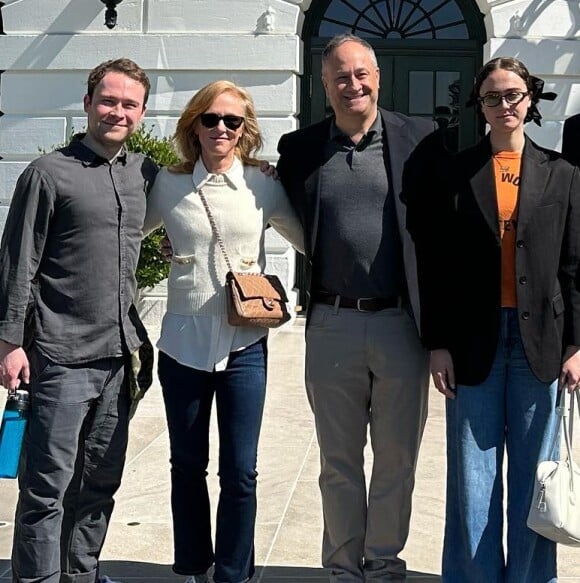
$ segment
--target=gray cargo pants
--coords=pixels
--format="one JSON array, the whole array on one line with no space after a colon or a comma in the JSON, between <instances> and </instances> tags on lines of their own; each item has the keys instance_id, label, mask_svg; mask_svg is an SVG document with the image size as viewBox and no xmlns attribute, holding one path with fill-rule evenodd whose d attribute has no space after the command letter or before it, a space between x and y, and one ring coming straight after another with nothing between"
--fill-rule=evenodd
<instances>
[{"instance_id":1,"label":"gray cargo pants","mask_svg":"<svg viewBox=\"0 0 580 583\"><path fill-rule=\"evenodd\" d=\"M31 386L31 408L19 474L19 498L16 512L12 559L13 583L94 583L98 575L98 558L103 545L114 503L113 496L120 484L128 439L129 397L125 382L124 357L106 358L83 364L63 366L55 363L34 350L30 355L32 377Z\"/></svg>"}]
</instances>

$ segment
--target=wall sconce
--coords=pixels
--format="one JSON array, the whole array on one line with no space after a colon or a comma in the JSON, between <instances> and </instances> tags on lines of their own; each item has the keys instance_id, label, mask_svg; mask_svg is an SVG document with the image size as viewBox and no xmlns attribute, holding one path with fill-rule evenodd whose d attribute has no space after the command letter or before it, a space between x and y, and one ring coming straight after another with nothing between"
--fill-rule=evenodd
<instances>
[{"instance_id":1,"label":"wall sconce","mask_svg":"<svg viewBox=\"0 0 580 583\"><path fill-rule=\"evenodd\" d=\"M112 29L116 26L117 22L117 15L116 6L122 2L122 0L101 0L101 2L105 4L107 9L105 13L105 23L104 23L107 28Z\"/></svg>"}]
</instances>

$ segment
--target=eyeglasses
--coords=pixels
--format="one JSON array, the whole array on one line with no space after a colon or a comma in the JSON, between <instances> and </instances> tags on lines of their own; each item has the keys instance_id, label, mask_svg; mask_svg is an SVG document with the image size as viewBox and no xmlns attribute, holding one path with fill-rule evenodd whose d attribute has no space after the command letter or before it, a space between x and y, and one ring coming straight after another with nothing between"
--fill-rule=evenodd
<instances>
[{"instance_id":1,"label":"eyeglasses","mask_svg":"<svg viewBox=\"0 0 580 583\"><path fill-rule=\"evenodd\" d=\"M239 128L244 121L243 117L231 114L221 115L214 113L204 113L200 115L200 120L203 126L210 129L218 126L219 122L222 121L226 127L231 130L235 130Z\"/></svg>"},{"instance_id":2,"label":"eyeglasses","mask_svg":"<svg viewBox=\"0 0 580 583\"><path fill-rule=\"evenodd\" d=\"M504 100L509 105L518 105L530 92L513 91L503 95L498 93L487 93L486 95L479 97L479 102L487 107L495 107L501 104Z\"/></svg>"}]
</instances>

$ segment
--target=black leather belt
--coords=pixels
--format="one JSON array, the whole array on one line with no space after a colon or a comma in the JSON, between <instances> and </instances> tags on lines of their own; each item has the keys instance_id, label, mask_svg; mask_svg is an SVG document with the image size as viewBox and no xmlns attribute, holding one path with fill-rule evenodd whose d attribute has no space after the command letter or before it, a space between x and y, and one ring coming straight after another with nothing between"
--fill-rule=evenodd
<instances>
[{"instance_id":1,"label":"black leather belt","mask_svg":"<svg viewBox=\"0 0 580 583\"><path fill-rule=\"evenodd\" d=\"M400 307L402 303L400 297L384 298L350 298L334 294L320 293L313 294L313 302L323 303L331 305L335 305L337 298L339 298L338 307L353 309L363 312L374 312L386 309Z\"/></svg>"}]
</instances>

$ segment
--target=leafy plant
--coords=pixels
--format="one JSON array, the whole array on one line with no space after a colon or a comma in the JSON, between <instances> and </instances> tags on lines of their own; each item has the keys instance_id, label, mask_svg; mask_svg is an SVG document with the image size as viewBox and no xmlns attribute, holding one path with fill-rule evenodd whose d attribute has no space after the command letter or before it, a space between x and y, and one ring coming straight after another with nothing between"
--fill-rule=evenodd
<instances>
[{"instance_id":1,"label":"leafy plant","mask_svg":"<svg viewBox=\"0 0 580 583\"><path fill-rule=\"evenodd\" d=\"M149 235L143 240L136 274L138 289L152 287L166 278L169 272L169 265L163 258L159 250L160 241L166 236L165 229L161 227ZM130 136L126 144L129 151L144 154L161 166L176 164L179 160L171 140L165 137L161 138L154 135L152 127L146 128L142 125L139 130Z\"/></svg>"},{"instance_id":2,"label":"leafy plant","mask_svg":"<svg viewBox=\"0 0 580 583\"><path fill-rule=\"evenodd\" d=\"M138 130L129 137L126 143L128 150L132 152L141 153L149 157L161 166L173 165L179 162L179 158L176 153L171 139L166 137L159 138L153 134L153 126L147 128L142 124Z\"/></svg>"}]
</instances>

